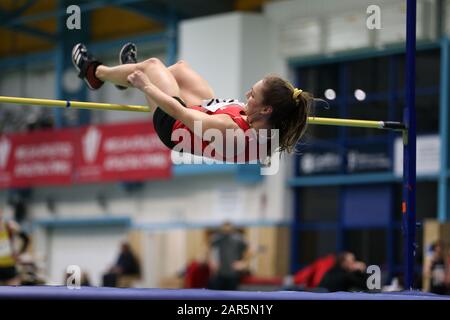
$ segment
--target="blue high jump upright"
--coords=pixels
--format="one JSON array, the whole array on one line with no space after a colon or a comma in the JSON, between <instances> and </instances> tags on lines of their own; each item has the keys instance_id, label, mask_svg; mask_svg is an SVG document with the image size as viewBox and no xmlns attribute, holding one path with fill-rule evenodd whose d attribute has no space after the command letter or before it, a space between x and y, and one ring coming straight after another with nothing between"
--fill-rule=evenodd
<instances>
[{"instance_id":1,"label":"blue high jump upright","mask_svg":"<svg viewBox=\"0 0 450 320\"><path fill-rule=\"evenodd\" d=\"M416 250L417 248L415 239L416 233L416 119L415 96L415 84L416 72L415 68L416 36L416 0L407 0L406 42L406 88L405 92L406 98L406 102L403 114L403 119L406 129L403 134L404 149L403 150L404 159L403 166L403 191L402 214L402 226L404 246L404 271L405 289L412 290L414 285L414 269Z\"/></svg>"}]
</instances>

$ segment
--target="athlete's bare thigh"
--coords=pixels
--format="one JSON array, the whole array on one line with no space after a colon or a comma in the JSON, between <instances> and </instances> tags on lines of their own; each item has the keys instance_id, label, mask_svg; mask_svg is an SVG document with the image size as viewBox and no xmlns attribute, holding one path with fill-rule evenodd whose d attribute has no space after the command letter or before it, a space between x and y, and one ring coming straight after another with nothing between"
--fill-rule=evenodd
<instances>
[{"instance_id":1,"label":"athlete's bare thigh","mask_svg":"<svg viewBox=\"0 0 450 320\"><path fill-rule=\"evenodd\" d=\"M180 96L187 105L188 106L198 105L201 104L203 100L214 98L214 92L206 80L202 77L189 66L189 64L182 60L168 68L175 78L178 84L180 91Z\"/></svg>"}]
</instances>

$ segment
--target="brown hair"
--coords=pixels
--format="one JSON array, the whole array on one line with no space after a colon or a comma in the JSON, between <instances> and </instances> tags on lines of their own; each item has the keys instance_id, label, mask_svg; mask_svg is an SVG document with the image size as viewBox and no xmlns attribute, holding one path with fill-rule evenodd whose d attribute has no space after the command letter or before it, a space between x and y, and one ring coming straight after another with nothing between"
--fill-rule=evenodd
<instances>
[{"instance_id":1,"label":"brown hair","mask_svg":"<svg viewBox=\"0 0 450 320\"><path fill-rule=\"evenodd\" d=\"M286 151L290 153L293 152L298 141L306 131L308 117L312 103L314 100L312 95L303 91L299 95L294 95L295 89L289 82L275 75L269 75L263 78L263 104L272 106L272 112L268 120L272 127L279 130L279 152Z\"/></svg>"}]
</instances>

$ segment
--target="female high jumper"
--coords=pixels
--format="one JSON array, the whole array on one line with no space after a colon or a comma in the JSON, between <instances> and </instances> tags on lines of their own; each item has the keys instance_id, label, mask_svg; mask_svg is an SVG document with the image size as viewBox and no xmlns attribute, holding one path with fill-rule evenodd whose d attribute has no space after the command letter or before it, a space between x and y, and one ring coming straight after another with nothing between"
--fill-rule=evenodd
<instances>
[{"instance_id":1,"label":"female high jumper","mask_svg":"<svg viewBox=\"0 0 450 320\"><path fill-rule=\"evenodd\" d=\"M158 58L151 58L142 62L137 62L137 49L134 44L128 43L122 47L119 56L121 65L110 67L103 64L89 53L85 45L77 43L72 52L72 61L80 76L91 90L99 89L106 81L113 83L120 89L135 87L144 93L149 106L154 111L153 120L155 130L163 143L170 149L177 150L177 144L185 140L186 136L181 139L180 136L175 137L174 132L180 129L185 130L192 140L188 151L184 146L183 151L204 156L209 145L215 143L222 146L226 143L225 131L234 130L246 132L253 128L255 140L259 141L260 133L265 132L266 140L270 146L273 131L277 131L277 152L292 152L306 129L309 110L314 98L308 93L296 88L286 80L274 75L268 75L254 84L246 94L247 103L243 104L233 100L217 100L209 84L184 61L179 61L167 68ZM209 157L230 161L230 154L216 148ZM245 162L258 159L258 155L250 154L248 144L250 139L248 134L244 144L245 150ZM224 135L223 142L218 139L206 134L211 128ZM236 151L233 146L232 161L237 159L237 154L244 150ZM199 132L199 122L201 127Z\"/></svg>"}]
</instances>

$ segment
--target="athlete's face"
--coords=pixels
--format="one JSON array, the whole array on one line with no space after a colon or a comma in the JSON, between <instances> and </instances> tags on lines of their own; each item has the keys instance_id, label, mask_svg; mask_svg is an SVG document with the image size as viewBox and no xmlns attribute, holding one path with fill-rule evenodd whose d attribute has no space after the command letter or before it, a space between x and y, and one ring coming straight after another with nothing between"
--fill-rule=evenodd
<instances>
[{"instance_id":1,"label":"athlete's face","mask_svg":"<svg viewBox=\"0 0 450 320\"><path fill-rule=\"evenodd\" d=\"M247 102L248 107L249 107L253 108L262 104L263 98L263 82L264 81L260 80L251 87L249 91L248 90L246 94Z\"/></svg>"},{"instance_id":2,"label":"athlete's face","mask_svg":"<svg viewBox=\"0 0 450 320\"><path fill-rule=\"evenodd\" d=\"M260 80L252 86L252 87L246 94L247 102L246 109L246 113L250 121L266 114L270 111L268 106L263 105L263 80Z\"/></svg>"}]
</instances>

